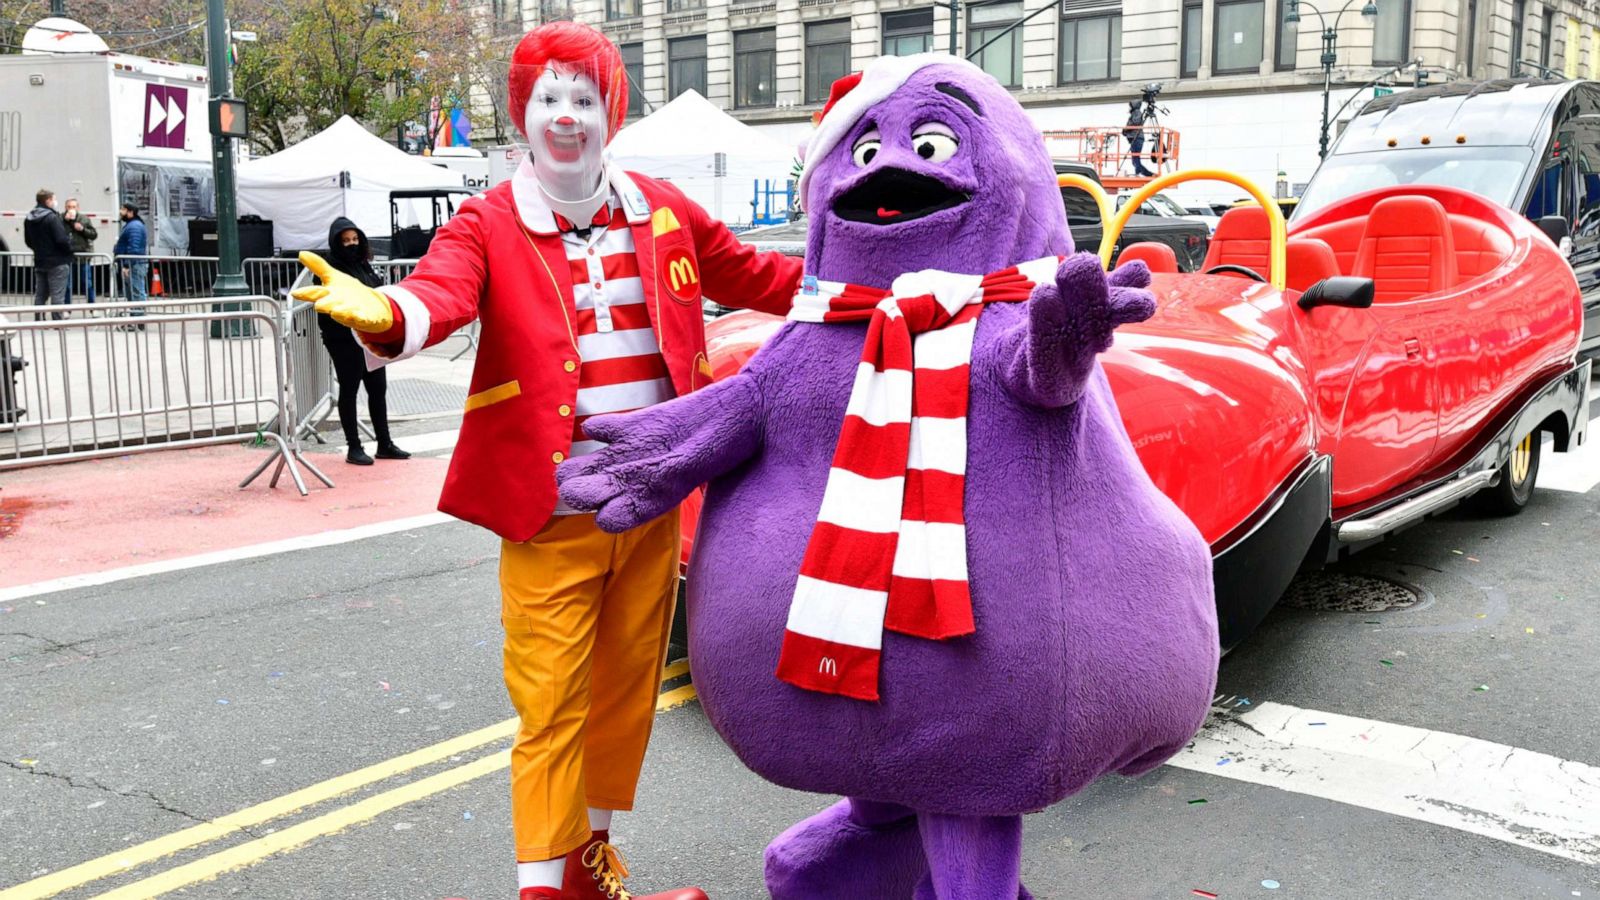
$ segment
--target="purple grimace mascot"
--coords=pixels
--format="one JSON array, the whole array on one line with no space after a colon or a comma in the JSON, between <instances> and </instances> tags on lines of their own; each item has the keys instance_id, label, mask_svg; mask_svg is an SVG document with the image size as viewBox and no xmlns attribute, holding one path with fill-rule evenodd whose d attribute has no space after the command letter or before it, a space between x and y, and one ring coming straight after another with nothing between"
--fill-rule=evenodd
<instances>
[{"instance_id":1,"label":"purple grimace mascot","mask_svg":"<svg viewBox=\"0 0 1600 900\"><path fill-rule=\"evenodd\" d=\"M1139 263L1105 274L1092 254L1075 255L1048 152L1019 104L992 78L965 61L932 54L877 60L856 83L841 82L812 139L800 190L810 215L805 284L788 321L737 376L645 412L589 420L585 429L610 447L560 467L561 496L615 532L652 520L709 482L688 583L689 635L696 685L709 720L747 766L777 784L846 798L779 836L766 851L766 884L778 900L881 898L1000 900L1031 896L1021 885L1022 814L1047 808L1111 771L1138 775L1178 752L1202 725L1215 684L1218 650L1209 550L1192 523L1152 484L1129 442L1097 355L1110 347L1114 327L1153 314L1148 271Z\"/></svg>"}]
</instances>

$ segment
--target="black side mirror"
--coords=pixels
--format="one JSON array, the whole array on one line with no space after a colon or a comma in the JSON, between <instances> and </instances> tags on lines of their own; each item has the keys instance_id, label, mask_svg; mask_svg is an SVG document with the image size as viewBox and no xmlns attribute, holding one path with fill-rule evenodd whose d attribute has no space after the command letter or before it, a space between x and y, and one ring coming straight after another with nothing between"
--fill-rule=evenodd
<instances>
[{"instance_id":1,"label":"black side mirror","mask_svg":"<svg viewBox=\"0 0 1600 900\"><path fill-rule=\"evenodd\" d=\"M1352 308L1370 308L1374 299L1374 281L1368 278L1344 276L1337 276L1323 279L1310 286L1300 297L1298 303L1301 308L1307 310L1320 306L1336 306Z\"/></svg>"},{"instance_id":2,"label":"black side mirror","mask_svg":"<svg viewBox=\"0 0 1600 900\"><path fill-rule=\"evenodd\" d=\"M1548 215L1536 220L1537 227L1559 247L1563 240L1570 237L1570 226L1565 217L1558 215Z\"/></svg>"}]
</instances>

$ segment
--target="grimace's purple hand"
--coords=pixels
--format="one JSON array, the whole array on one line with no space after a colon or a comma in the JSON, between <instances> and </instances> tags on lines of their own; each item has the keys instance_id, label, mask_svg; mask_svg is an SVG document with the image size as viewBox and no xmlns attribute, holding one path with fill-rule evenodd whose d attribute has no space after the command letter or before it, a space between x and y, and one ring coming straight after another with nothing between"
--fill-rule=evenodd
<instances>
[{"instance_id":1,"label":"grimace's purple hand","mask_svg":"<svg viewBox=\"0 0 1600 900\"><path fill-rule=\"evenodd\" d=\"M1155 298L1147 289L1151 274L1143 262L1133 262L1107 274L1094 254L1081 252L1065 259L1058 268L1055 281L1037 286L1029 300L1026 328L1018 328L1005 370L1006 382L1023 401L1048 409L1076 402L1099 354L1110 348L1115 327L1149 318L1155 311Z\"/></svg>"}]
</instances>

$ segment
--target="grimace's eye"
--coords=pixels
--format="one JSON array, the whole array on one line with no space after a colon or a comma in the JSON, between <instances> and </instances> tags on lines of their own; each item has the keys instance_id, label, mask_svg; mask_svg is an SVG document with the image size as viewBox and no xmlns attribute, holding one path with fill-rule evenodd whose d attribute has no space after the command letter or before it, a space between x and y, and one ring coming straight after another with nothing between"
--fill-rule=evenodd
<instances>
[{"instance_id":1,"label":"grimace's eye","mask_svg":"<svg viewBox=\"0 0 1600 900\"><path fill-rule=\"evenodd\" d=\"M947 133L942 129L937 130L920 130L912 137L913 148L922 159L935 163L941 163L953 157L959 148L959 143L954 136Z\"/></svg>"},{"instance_id":2,"label":"grimace's eye","mask_svg":"<svg viewBox=\"0 0 1600 900\"><path fill-rule=\"evenodd\" d=\"M875 137L866 137L856 143L852 152L854 162L857 166L864 167L874 159L880 148L881 142Z\"/></svg>"}]
</instances>

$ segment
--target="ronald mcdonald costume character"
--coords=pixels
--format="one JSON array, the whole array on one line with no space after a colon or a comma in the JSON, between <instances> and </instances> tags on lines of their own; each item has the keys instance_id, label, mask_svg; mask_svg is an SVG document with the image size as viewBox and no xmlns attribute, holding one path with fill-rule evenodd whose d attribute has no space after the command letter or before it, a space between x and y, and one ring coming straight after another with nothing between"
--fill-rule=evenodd
<instances>
[{"instance_id":1,"label":"ronald mcdonald costume character","mask_svg":"<svg viewBox=\"0 0 1600 900\"><path fill-rule=\"evenodd\" d=\"M781 835L767 848L767 886L778 900L872 898L1007 900L1030 896L1020 883L1022 814L1056 803L1108 772L1144 773L1178 752L1201 726L1213 694L1219 650L1208 547L1191 522L1150 481L1128 439L1097 355L1110 346L1115 327L1153 314L1148 271L1140 263L1105 274L1092 254L1074 255L1062 202L1041 136L1010 93L972 64L942 55L884 58L839 85L809 144L801 188L810 218L804 283L788 321L736 377L647 411L590 422L608 448L559 469L562 496L608 529L629 529L670 509L696 485L709 482L689 575L689 636L697 689L710 721L747 766L777 784L846 798Z\"/></svg>"},{"instance_id":2,"label":"ronald mcdonald costume character","mask_svg":"<svg viewBox=\"0 0 1600 900\"><path fill-rule=\"evenodd\" d=\"M757 254L669 184L606 167L601 150L625 117L628 88L620 53L599 31L562 21L531 30L515 50L508 91L531 150L512 180L468 201L438 234L411 276L378 292L340 276L311 254L304 258L326 284L296 294L353 329L375 357L405 359L477 318L483 327L460 436L444 486L439 509L500 534L505 677L522 725L512 751L512 803L521 898L626 899L625 864L608 840L611 810L630 810L653 719L677 586L679 521L671 506L615 536L596 527L594 518L557 502L555 467L604 446L584 425L589 416L644 408L689 393L711 381L703 331L702 290L723 303L786 313L800 279L800 262L772 254ZM705 897L697 888L652 896L682 900Z\"/></svg>"}]
</instances>

